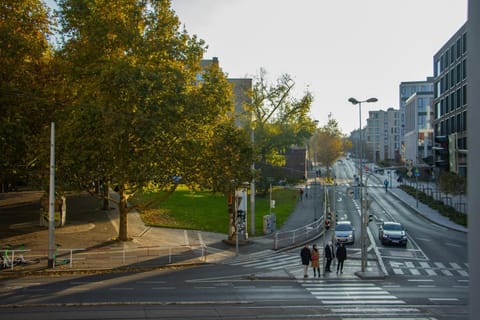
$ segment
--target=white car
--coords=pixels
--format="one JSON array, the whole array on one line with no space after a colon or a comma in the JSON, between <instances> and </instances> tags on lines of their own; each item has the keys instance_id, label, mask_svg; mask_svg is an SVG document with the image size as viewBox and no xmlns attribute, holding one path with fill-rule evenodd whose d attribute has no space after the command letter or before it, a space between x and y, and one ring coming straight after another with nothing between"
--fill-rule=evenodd
<instances>
[{"instance_id":1,"label":"white car","mask_svg":"<svg viewBox=\"0 0 480 320\"><path fill-rule=\"evenodd\" d=\"M336 223L335 230L335 235L336 241L337 243L352 244L354 243L355 239L354 229L351 222L347 221L343 220L345 221L339 221Z\"/></svg>"}]
</instances>

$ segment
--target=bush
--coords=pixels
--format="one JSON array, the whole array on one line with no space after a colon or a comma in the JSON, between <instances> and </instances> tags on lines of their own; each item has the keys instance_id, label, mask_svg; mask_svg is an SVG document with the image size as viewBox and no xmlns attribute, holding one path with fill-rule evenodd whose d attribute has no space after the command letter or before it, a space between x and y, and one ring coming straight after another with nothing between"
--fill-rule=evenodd
<instances>
[{"instance_id":1,"label":"bush","mask_svg":"<svg viewBox=\"0 0 480 320\"><path fill-rule=\"evenodd\" d=\"M460 225L467 227L467 216L463 213L459 212L450 206L446 205L441 201L437 200L423 192L419 190L418 193L418 200L433 209L437 211L442 215L448 218L453 222ZM410 195L414 197L416 196L416 189L413 187L405 185L401 185L400 189L404 191Z\"/></svg>"}]
</instances>

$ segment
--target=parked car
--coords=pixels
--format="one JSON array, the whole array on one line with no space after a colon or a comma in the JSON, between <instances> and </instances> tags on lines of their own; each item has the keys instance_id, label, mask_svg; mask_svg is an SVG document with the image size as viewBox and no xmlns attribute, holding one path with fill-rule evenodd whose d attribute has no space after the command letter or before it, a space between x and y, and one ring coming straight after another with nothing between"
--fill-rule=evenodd
<instances>
[{"instance_id":1,"label":"parked car","mask_svg":"<svg viewBox=\"0 0 480 320\"><path fill-rule=\"evenodd\" d=\"M394 244L399 245L406 246L408 241L407 236L406 230L400 223L391 221L384 221L379 228L379 238L382 244Z\"/></svg>"},{"instance_id":2,"label":"parked car","mask_svg":"<svg viewBox=\"0 0 480 320\"><path fill-rule=\"evenodd\" d=\"M335 228L335 234L336 242L339 243L349 244L353 244L355 239L354 229L351 222L349 221L344 220L342 221L337 221Z\"/></svg>"}]
</instances>

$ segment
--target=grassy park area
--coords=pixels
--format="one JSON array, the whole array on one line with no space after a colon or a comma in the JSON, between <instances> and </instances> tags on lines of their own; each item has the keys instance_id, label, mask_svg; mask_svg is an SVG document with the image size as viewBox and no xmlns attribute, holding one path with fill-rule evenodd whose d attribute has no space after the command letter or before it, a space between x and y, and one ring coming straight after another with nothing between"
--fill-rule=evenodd
<instances>
[{"instance_id":1,"label":"grassy park area","mask_svg":"<svg viewBox=\"0 0 480 320\"><path fill-rule=\"evenodd\" d=\"M205 191L194 191L190 190L185 187L179 187L175 192L166 199L162 200L166 195L162 192L146 192L137 194L134 198L129 200L131 203L139 205L138 210L141 214L142 218L147 225L153 226L201 230L214 232L227 233L228 223L227 197L222 194ZM277 220L277 228L281 226L293 211L298 198L298 192L295 188L274 187L272 193L272 199L275 200L275 207L271 212L276 214ZM255 209L255 221L256 235L261 235L263 227L263 216L269 213L269 194L263 197L257 195ZM248 224L250 227L250 196L249 194L248 209ZM153 204L146 207L140 205L149 203Z\"/></svg>"}]
</instances>

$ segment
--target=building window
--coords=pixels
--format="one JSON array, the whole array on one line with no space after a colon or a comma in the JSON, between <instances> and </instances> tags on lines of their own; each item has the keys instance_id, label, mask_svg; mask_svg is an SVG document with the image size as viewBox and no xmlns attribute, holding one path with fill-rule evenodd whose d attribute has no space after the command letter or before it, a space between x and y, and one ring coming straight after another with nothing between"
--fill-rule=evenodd
<instances>
[{"instance_id":1,"label":"building window","mask_svg":"<svg viewBox=\"0 0 480 320\"><path fill-rule=\"evenodd\" d=\"M462 88L463 88L463 105L467 105L467 88L465 84Z\"/></svg>"},{"instance_id":2,"label":"building window","mask_svg":"<svg viewBox=\"0 0 480 320\"><path fill-rule=\"evenodd\" d=\"M460 90L461 89L457 89L456 94L456 98L457 102L456 103L456 107L459 108L462 106L461 98L462 96Z\"/></svg>"},{"instance_id":3,"label":"building window","mask_svg":"<svg viewBox=\"0 0 480 320\"><path fill-rule=\"evenodd\" d=\"M459 83L462 78L462 73L460 68L460 64L461 63L457 64L457 73L456 71L457 77L457 83Z\"/></svg>"}]
</instances>

